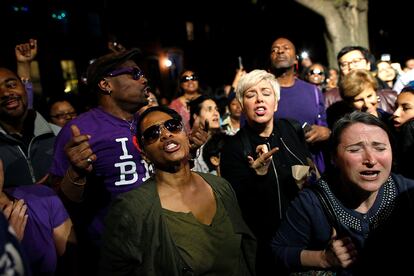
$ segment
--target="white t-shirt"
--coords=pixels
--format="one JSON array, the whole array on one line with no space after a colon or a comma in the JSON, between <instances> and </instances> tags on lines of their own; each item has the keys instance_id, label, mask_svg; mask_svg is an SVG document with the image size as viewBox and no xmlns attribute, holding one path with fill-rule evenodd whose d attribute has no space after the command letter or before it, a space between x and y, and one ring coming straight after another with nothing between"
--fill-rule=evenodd
<instances>
[{"instance_id":1,"label":"white t-shirt","mask_svg":"<svg viewBox=\"0 0 414 276\"><path fill-rule=\"evenodd\" d=\"M403 88L411 81L414 81L414 68L399 76L392 89L398 93L400 93Z\"/></svg>"}]
</instances>

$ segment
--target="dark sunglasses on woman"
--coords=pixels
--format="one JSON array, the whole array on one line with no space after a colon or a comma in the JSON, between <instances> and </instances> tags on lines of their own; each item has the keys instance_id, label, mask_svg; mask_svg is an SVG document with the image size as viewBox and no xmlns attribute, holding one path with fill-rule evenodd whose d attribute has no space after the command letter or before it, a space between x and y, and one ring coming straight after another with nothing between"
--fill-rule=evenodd
<instances>
[{"instance_id":1,"label":"dark sunglasses on woman","mask_svg":"<svg viewBox=\"0 0 414 276\"><path fill-rule=\"evenodd\" d=\"M318 74L316 75L321 75L321 76L325 74L323 70L322 72L320 69L314 69L309 71L309 75L313 75Z\"/></svg>"},{"instance_id":2,"label":"dark sunglasses on woman","mask_svg":"<svg viewBox=\"0 0 414 276\"><path fill-rule=\"evenodd\" d=\"M157 141L160 137L161 133L161 129L164 128L170 132L176 134L182 131L183 129L183 125L181 121L177 119L170 119L160 124L159 124L151 126L145 130L142 134L142 139L144 143L148 145L153 143Z\"/></svg>"},{"instance_id":3,"label":"dark sunglasses on woman","mask_svg":"<svg viewBox=\"0 0 414 276\"><path fill-rule=\"evenodd\" d=\"M183 76L180 80L181 83L187 82L193 80L193 81L197 81L198 79L199 78L195 75L190 75L188 76Z\"/></svg>"}]
</instances>

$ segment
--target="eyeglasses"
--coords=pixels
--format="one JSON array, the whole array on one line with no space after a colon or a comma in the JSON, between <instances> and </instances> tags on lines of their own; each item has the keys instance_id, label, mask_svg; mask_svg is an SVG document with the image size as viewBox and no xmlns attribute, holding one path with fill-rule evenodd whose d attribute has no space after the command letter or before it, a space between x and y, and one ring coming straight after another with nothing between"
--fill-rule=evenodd
<instances>
[{"instance_id":1,"label":"eyeglasses","mask_svg":"<svg viewBox=\"0 0 414 276\"><path fill-rule=\"evenodd\" d=\"M181 83L187 82L192 80L194 81L198 81L198 76L194 75L189 75L191 76L183 76L180 80Z\"/></svg>"},{"instance_id":2,"label":"eyeglasses","mask_svg":"<svg viewBox=\"0 0 414 276\"><path fill-rule=\"evenodd\" d=\"M118 69L117 69L107 74L107 76L112 77L113 77L125 74L130 74L134 80L138 80L142 77L144 76L144 72L139 69L135 67L123 67Z\"/></svg>"},{"instance_id":3,"label":"eyeglasses","mask_svg":"<svg viewBox=\"0 0 414 276\"><path fill-rule=\"evenodd\" d=\"M53 115L52 115L49 117L55 118L59 120L69 118L71 119L77 116L77 113L74 111L70 112L60 113Z\"/></svg>"},{"instance_id":4,"label":"eyeglasses","mask_svg":"<svg viewBox=\"0 0 414 276\"><path fill-rule=\"evenodd\" d=\"M351 64L356 65L354 64L358 64L362 61L367 59L364 58L356 58L351 61L347 62L346 61L342 62L339 64L341 69L344 69L349 68L349 67Z\"/></svg>"},{"instance_id":5,"label":"eyeglasses","mask_svg":"<svg viewBox=\"0 0 414 276\"><path fill-rule=\"evenodd\" d=\"M142 138L145 144L149 145L157 141L160 137L161 133L161 129L164 128L170 132L176 134L182 131L183 129L183 125L181 121L176 119L170 119L160 124L154 125L146 129L142 134Z\"/></svg>"},{"instance_id":6,"label":"eyeglasses","mask_svg":"<svg viewBox=\"0 0 414 276\"><path fill-rule=\"evenodd\" d=\"M314 69L308 72L310 73L307 74L311 75L318 74L316 75L321 75L321 76L325 74L323 70L322 72L320 69Z\"/></svg>"}]
</instances>

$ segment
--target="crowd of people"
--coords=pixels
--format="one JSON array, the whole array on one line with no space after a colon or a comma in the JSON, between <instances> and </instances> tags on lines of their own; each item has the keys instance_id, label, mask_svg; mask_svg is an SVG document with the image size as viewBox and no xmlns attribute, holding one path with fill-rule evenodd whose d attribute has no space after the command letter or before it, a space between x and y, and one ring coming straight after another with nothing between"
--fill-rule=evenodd
<instances>
[{"instance_id":1,"label":"crowd of people","mask_svg":"<svg viewBox=\"0 0 414 276\"><path fill-rule=\"evenodd\" d=\"M398 247L403 243L410 247L414 242L406 218L414 213L414 175L410 160L414 149L414 84L410 69L404 70L388 61L376 62L369 50L360 46L346 46L337 54L338 70L308 60L302 72L298 72L299 59L294 42L285 37L278 37L270 44L269 67L247 71L242 67L237 69L232 83L223 87L217 95L205 93L200 84L200 77L194 69L186 69L179 75L177 94L169 104L162 101L152 89L141 66L142 54L138 49L117 49L97 58L89 65L86 75L88 92L96 98L96 105L84 112L78 112L76 104L64 97L48 102L48 113L41 114L33 101L33 87L30 80L30 64L37 55L37 41L33 39L16 47L17 72L0 66L0 204L2 211L0 236L1 274L21 275L317 275L357 275L380 272L387 268L410 272L410 260Z\"/></svg>"}]
</instances>

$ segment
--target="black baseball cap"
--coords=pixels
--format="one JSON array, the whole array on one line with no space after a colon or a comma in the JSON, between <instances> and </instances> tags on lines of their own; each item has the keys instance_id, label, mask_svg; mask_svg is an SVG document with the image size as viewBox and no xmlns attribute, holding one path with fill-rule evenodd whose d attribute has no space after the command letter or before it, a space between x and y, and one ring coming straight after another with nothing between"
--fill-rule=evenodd
<instances>
[{"instance_id":1,"label":"black baseball cap","mask_svg":"<svg viewBox=\"0 0 414 276\"><path fill-rule=\"evenodd\" d=\"M94 89L98 89L97 85L103 78L107 76L107 74L116 69L122 64L129 60L133 60L138 64L142 58L142 54L141 50L137 48L134 48L129 50L121 52L107 54L96 59L89 65L86 76L87 78L87 83L90 87Z\"/></svg>"}]
</instances>

